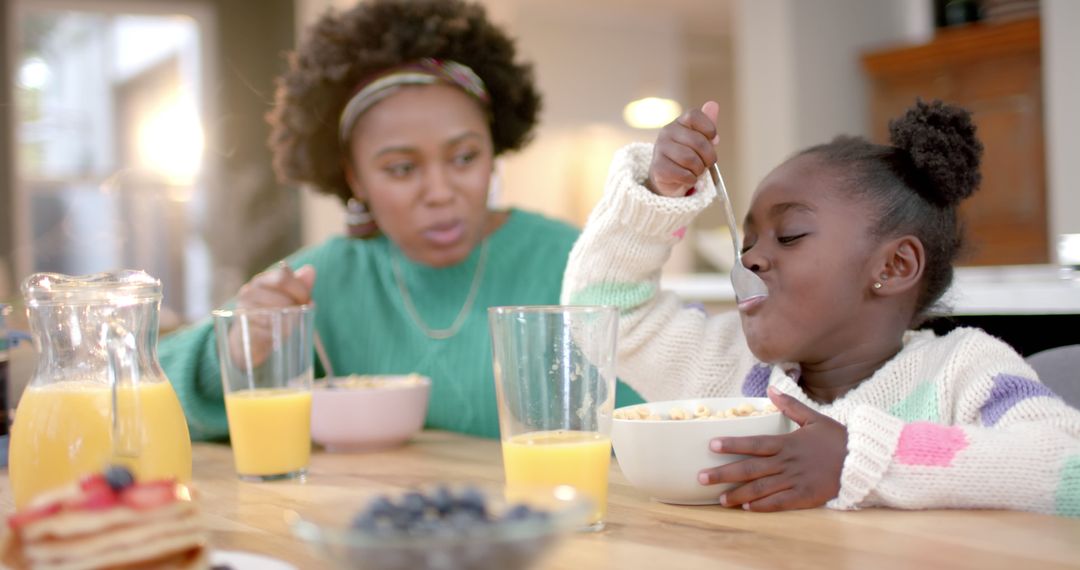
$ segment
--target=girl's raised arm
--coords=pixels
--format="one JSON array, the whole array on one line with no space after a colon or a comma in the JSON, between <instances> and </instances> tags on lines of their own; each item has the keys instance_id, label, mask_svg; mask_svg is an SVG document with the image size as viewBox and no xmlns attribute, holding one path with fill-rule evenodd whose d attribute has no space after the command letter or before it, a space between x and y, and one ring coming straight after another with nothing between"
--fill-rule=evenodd
<instances>
[{"instance_id":1,"label":"girl's raised arm","mask_svg":"<svg viewBox=\"0 0 1080 570\"><path fill-rule=\"evenodd\" d=\"M736 312L709 317L702 308L687 304L672 293L659 290L661 269L673 246L683 239L688 225L717 195L709 176L700 177L692 195L684 197L664 197L645 188L653 145L637 143L620 150L614 158L603 198L593 211L582 234L571 253L563 283L562 303L612 305L619 307L618 375L648 400L659 400L739 394L740 383L756 362L746 344Z\"/></svg>"}]
</instances>

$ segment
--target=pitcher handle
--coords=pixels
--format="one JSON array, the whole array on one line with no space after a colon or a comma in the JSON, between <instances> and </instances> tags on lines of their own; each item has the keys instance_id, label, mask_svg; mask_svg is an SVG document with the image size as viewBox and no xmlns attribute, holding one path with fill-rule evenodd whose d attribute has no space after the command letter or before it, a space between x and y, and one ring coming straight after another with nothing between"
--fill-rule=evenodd
<instances>
[{"instance_id":1,"label":"pitcher handle","mask_svg":"<svg viewBox=\"0 0 1080 570\"><path fill-rule=\"evenodd\" d=\"M113 457L131 459L139 456L141 452L142 437L139 395L139 364L135 336L116 319L102 325L107 351L111 402ZM125 387L129 388L130 405L126 409L126 414L121 411L121 390ZM123 374L125 363L129 369L130 374Z\"/></svg>"}]
</instances>

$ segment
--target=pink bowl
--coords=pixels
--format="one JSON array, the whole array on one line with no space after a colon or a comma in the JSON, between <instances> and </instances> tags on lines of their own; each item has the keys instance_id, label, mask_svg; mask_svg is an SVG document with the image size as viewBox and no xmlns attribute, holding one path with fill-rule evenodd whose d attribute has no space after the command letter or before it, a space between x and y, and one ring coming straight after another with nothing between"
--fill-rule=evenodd
<instances>
[{"instance_id":1,"label":"pink bowl","mask_svg":"<svg viewBox=\"0 0 1080 570\"><path fill-rule=\"evenodd\" d=\"M330 451L369 451L402 445L423 427L426 415L430 390L430 379L416 375L406 376L349 376L335 379L333 388L323 381L316 382L313 389L311 435L313 441Z\"/></svg>"}]
</instances>

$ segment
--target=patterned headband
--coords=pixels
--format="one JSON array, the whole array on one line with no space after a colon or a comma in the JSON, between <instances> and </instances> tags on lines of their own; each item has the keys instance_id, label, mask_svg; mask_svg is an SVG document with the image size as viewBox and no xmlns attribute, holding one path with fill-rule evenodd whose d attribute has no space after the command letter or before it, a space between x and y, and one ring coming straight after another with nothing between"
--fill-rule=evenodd
<instances>
[{"instance_id":1,"label":"patterned headband","mask_svg":"<svg viewBox=\"0 0 1080 570\"><path fill-rule=\"evenodd\" d=\"M470 68L460 63L429 58L424 58L415 62L393 68L362 84L345 106L339 121L339 140L343 147L347 146L352 129L360 115L376 103L395 92L401 87L407 85L427 85L439 82L455 85L474 97L486 107L490 104L490 96L481 78Z\"/></svg>"}]
</instances>

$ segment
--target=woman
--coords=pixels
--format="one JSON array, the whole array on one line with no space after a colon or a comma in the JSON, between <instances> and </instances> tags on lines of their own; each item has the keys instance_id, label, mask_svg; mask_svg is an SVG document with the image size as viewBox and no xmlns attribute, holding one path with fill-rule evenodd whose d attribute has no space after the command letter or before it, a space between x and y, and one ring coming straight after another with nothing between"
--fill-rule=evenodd
<instances>
[{"instance_id":1,"label":"woman","mask_svg":"<svg viewBox=\"0 0 1080 570\"><path fill-rule=\"evenodd\" d=\"M378 0L320 19L290 61L290 70L279 80L275 107L270 114L275 167L281 179L337 196L348 205L349 237L338 237L290 256L286 266L256 276L240 290L235 304L244 308L316 303L316 325L336 373L396 374L418 372L433 379L427 427L490 437L499 435L486 308L497 305L558 303L564 265L578 232L566 225L523 210L493 211L486 206L495 156L524 146L536 122L540 101L529 65L516 63L513 41L488 21L482 7L455 0ZM161 341L159 358L182 401L194 439L219 439L228 434L212 324L206 321ZM618 404L638 403L641 398L620 383Z\"/></svg>"}]
</instances>

